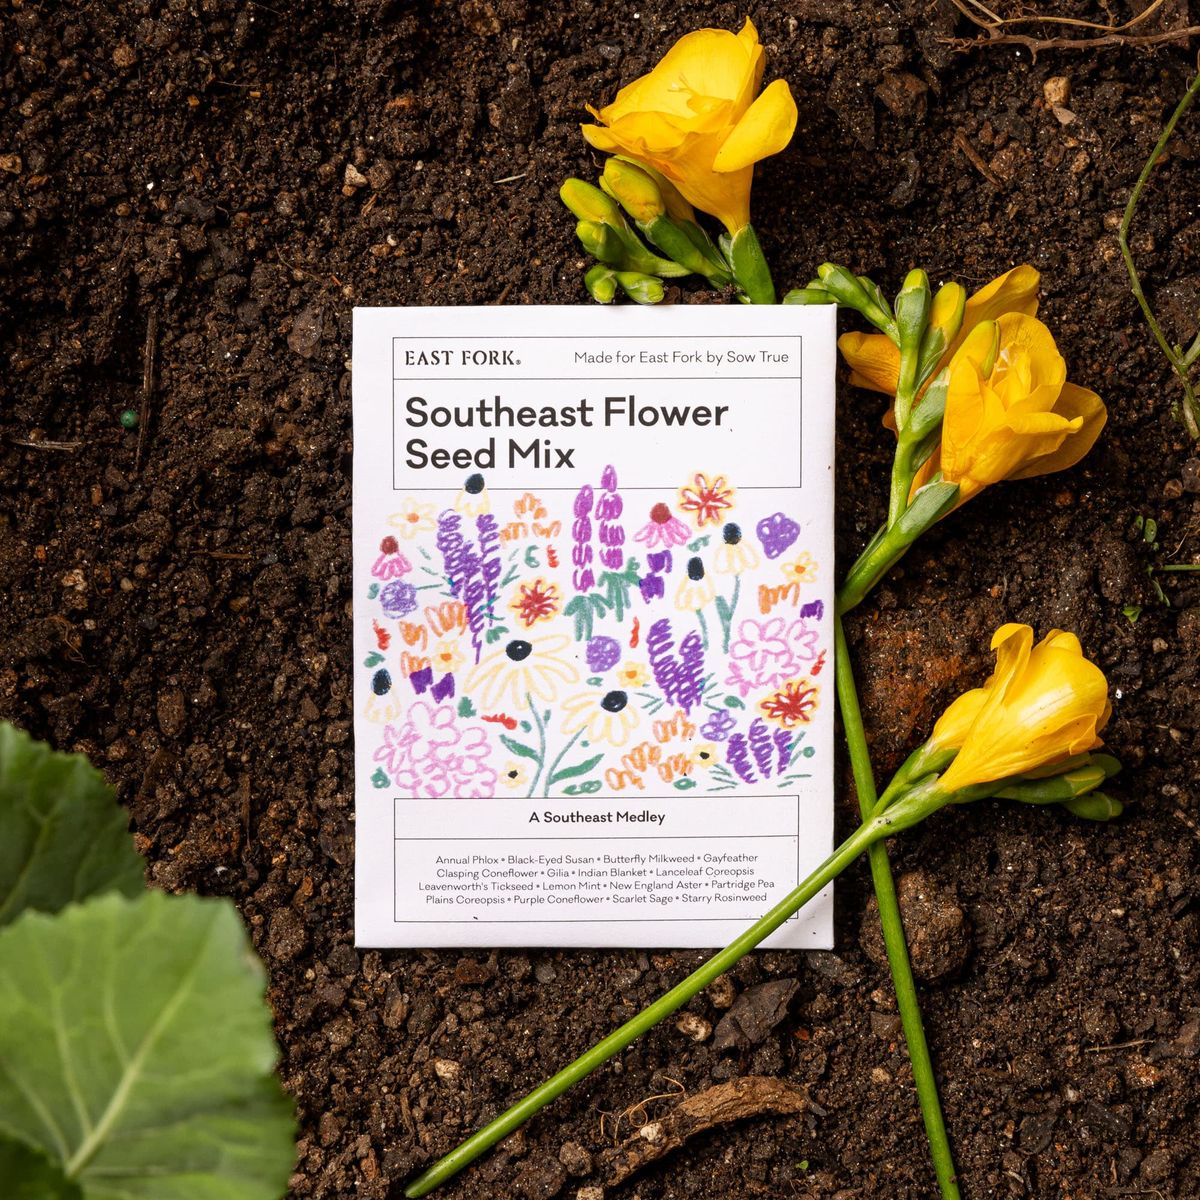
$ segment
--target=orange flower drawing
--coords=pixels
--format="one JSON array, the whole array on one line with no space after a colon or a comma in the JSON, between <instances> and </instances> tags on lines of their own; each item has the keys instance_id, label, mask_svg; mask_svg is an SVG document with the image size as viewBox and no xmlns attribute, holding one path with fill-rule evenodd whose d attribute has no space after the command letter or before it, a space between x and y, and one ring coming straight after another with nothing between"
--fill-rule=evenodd
<instances>
[{"instance_id":1,"label":"orange flower drawing","mask_svg":"<svg viewBox=\"0 0 1200 1200\"><path fill-rule=\"evenodd\" d=\"M525 628L530 628L540 621L548 620L561 610L561 595L557 585L550 583L539 577L530 583L521 584L509 604L510 609Z\"/></svg>"},{"instance_id":2,"label":"orange flower drawing","mask_svg":"<svg viewBox=\"0 0 1200 1200\"><path fill-rule=\"evenodd\" d=\"M819 702L819 687L806 678L787 681L782 688L760 702L758 706L764 717L777 723L786 730L810 722Z\"/></svg>"},{"instance_id":3,"label":"orange flower drawing","mask_svg":"<svg viewBox=\"0 0 1200 1200\"><path fill-rule=\"evenodd\" d=\"M733 508L735 489L726 482L724 476L717 476L711 479L703 473L697 471L691 484L679 489L679 508L690 515L698 528L702 528L706 525L722 523L722 513Z\"/></svg>"}]
</instances>

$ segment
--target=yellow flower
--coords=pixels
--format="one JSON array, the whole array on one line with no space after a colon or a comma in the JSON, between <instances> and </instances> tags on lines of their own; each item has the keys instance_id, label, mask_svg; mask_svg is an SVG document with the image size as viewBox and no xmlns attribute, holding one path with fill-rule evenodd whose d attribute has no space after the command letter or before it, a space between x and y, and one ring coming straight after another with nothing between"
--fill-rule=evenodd
<instances>
[{"instance_id":1,"label":"yellow flower","mask_svg":"<svg viewBox=\"0 0 1200 1200\"><path fill-rule=\"evenodd\" d=\"M811 553L803 550L794 561L781 564L782 573L789 582L801 584L815 582L817 578L817 564Z\"/></svg>"},{"instance_id":2,"label":"yellow flower","mask_svg":"<svg viewBox=\"0 0 1200 1200\"><path fill-rule=\"evenodd\" d=\"M467 477L454 502L454 509L462 515L475 516L491 512L491 505L483 474L475 473Z\"/></svg>"},{"instance_id":3,"label":"yellow flower","mask_svg":"<svg viewBox=\"0 0 1200 1200\"><path fill-rule=\"evenodd\" d=\"M979 324L1012 313L1035 316L1038 306L1039 272L1027 265L1021 265L995 279L967 300L960 328L943 353L934 376L948 363L958 348ZM885 334L852 332L841 336L837 344L851 370L851 384L894 396L899 382L899 349ZM931 314L931 324L940 324L939 305L956 307L956 294L944 288Z\"/></svg>"},{"instance_id":4,"label":"yellow flower","mask_svg":"<svg viewBox=\"0 0 1200 1200\"><path fill-rule=\"evenodd\" d=\"M500 781L505 788L518 789L528 784L529 780L528 768L521 763L514 760L509 760L500 773Z\"/></svg>"},{"instance_id":5,"label":"yellow flower","mask_svg":"<svg viewBox=\"0 0 1200 1200\"><path fill-rule=\"evenodd\" d=\"M983 688L968 693L948 709L933 734L948 744L961 737L960 751L938 781L939 791L950 792L1037 771L1099 747L1099 734L1111 714L1106 677L1098 667L1085 658L1075 635L1055 629L1035 647L1030 626L1007 623L995 633L991 645L997 656L994 672Z\"/></svg>"},{"instance_id":6,"label":"yellow flower","mask_svg":"<svg viewBox=\"0 0 1200 1200\"><path fill-rule=\"evenodd\" d=\"M731 522L725 524L722 531L722 543L717 549L713 558L713 568L716 573L739 575L758 566L761 560L758 552L752 544L743 538L740 526Z\"/></svg>"},{"instance_id":7,"label":"yellow flower","mask_svg":"<svg viewBox=\"0 0 1200 1200\"><path fill-rule=\"evenodd\" d=\"M703 742L694 747L689 757L691 764L699 768L709 768L713 766L719 761L717 747L711 742Z\"/></svg>"},{"instance_id":8,"label":"yellow flower","mask_svg":"<svg viewBox=\"0 0 1200 1200\"><path fill-rule=\"evenodd\" d=\"M645 664L631 661L623 664L616 674L617 680L623 688L632 689L646 686L649 680L649 672Z\"/></svg>"},{"instance_id":9,"label":"yellow flower","mask_svg":"<svg viewBox=\"0 0 1200 1200\"><path fill-rule=\"evenodd\" d=\"M959 505L992 483L1050 473L1074 465L1093 445L1106 421L1106 407L1095 392L1066 382L1066 365L1044 323L1020 314L1009 314L977 325L950 362L941 444L913 483L918 488L940 469L945 480L959 484Z\"/></svg>"},{"instance_id":10,"label":"yellow flower","mask_svg":"<svg viewBox=\"0 0 1200 1200\"><path fill-rule=\"evenodd\" d=\"M407 540L411 540L421 533L432 532L436 527L436 523L433 504L428 503L422 504L412 497L406 497L402 502L399 511L389 514L388 525L396 529L401 537Z\"/></svg>"},{"instance_id":11,"label":"yellow flower","mask_svg":"<svg viewBox=\"0 0 1200 1200\"><path fill-rule=\"evenodd\" d=\"M651 72L621 89L613 103L599 110L589 105L588 109L601 125L582 125L583 136L597 149L627 156L663 174L690 203L721 220L732 235L749 222L749 201L754 163L785 149L795 128L798 112L786 81L776 80L758 95L764 67L764 52L753 23L748 18L740 33L705 28L680 38Z\"/></svg>"},{"instance_id":12,"label":"yellow flower","mask_svg":"<svg viewBox=\"0 0 1200 1200\"><path fill-rule=\"evenodd\" d=\"M561 684L575 683L579 677L578 667L561 656L571 643L567 635L548 635L542 637L526 639L508 639L488 654L484 655L468 675L463 691L473 696L480 709L492 709L506 703L518 708L524 706L530 697L549 703L556 701Z\"/></svg>"},{"instance_id":13,"label":"yellow flower","mask_svg":"<svg viewBox=\"0 0 1200 1200\"><path fill-rule=\"evenodd\" d=\"M623 690L615 690L604 693L595 690L578 694L566 700L562 706L566 716L562 724L562 732L570 734L584 730L589 741L593 743L603 743L616 747L625 745L638 724L638 712L628 703L628 694Z\"/></svg>"},{"instance_id":14,"label":"yellow flower","mask_svg":"<svg viewBox=\"0 0 1200 1200\"><path fill-rule=\"evenodd\" d=\"M685 575L675 595L675 607L682 611L696 611L710 604L715 598L715 585L711 576L706 574L702 560L698 556L688 559Z\"/></svg>"},{"instance_id":15,"label":"yellow flower","mask_svg":"<svg viewBox=\"0 0 1200 1200\"><path fill-rule=\"evenodd\" d=\"M442 641L434 649L431 655L431 664L436 672L447 673L452 673L460 669L464 665L465 656L455 643L448 641Z\"/></svg>"}]
</instances>

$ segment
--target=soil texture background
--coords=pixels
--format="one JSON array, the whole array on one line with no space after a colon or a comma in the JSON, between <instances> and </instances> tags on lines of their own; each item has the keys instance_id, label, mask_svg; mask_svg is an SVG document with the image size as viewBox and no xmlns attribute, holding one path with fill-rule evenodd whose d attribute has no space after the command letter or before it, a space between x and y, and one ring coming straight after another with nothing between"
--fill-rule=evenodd
<instances>
[{"instance_id":1,"label":"soil texture background","mask_svg":"<svg viewBox=\"0 0 1200 1200\"><path fill-rule=\"evenodd\" d=\"M284 5L277 0L4 1L0 8L0 592L0 713L60 748L86 751L119 790L155 886L234 896L268 965L285 1081L303 1122L292 1197L399 1197L402 1181L698 965L697 952L361 952L352 947L350 316L353 304L584 303L583 260L556 192L565 175L597 173L577 123L694 26L739 27L743 6L687 0L454 0L419 6L376 0ZM794 144L757 173L754 218L781 286L802 285L826 258L847 263L894 291L911 265L975 287L1023 260L1043 271L1044 311L1075 380L1105 396L1111 422L1092 456L1068 474L998 487L942 523L852 620L850 631L880 775L895 767L952 697L987 674L989 633L1005 620L1076 630L1115 689L1109 743L1127 766L1115 790L1131 806L1108 827L999 802L943 814L893 843L965 1197L1186 1198L1200 1195L1200 804L1200 577L1147 570L1200 555L1200 458L1168 411L1178 389L1132 301L1114 231L1130 188L1195 65L1186 43L1030 53L1012 45L957 52L949 40L979 33L947 0L757 0L748 7L769 53L768 77L788 78L801 108ZM705 1134L606 1194L613 1200L708 1196L916 1200L935 1191L863 867L839 883L834 953L757 953L687 1010L700 1021L666 1022L445 1190L446 1197L545 1200L603 1184L599 1156L618 1137L712 1084L755 1073L807 1088L807 1112L754 1119ZM1143 202L1133 247L1172 337L1191 339L1200 307L1199 116L1184 121ZM889 443L877 397L840 387L838 551L850 562L883 515ZM1134 12L1069 3L1056 10L1108 23ZM1187 2L1168 0L1153 29L1188 23ZM838 827L849 832L856 804L842 769ZM707 1036L734 1004L739 1036ZM1157 522L1157 547L1134 527L1138 516Z\"/></svg>"}]
</instances>

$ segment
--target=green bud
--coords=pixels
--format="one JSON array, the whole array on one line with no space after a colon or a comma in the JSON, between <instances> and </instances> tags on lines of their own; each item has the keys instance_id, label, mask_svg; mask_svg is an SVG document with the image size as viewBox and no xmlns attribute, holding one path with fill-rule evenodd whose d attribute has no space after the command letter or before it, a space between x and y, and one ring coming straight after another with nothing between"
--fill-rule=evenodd
<instances>
[{"instance_id":1,"label":"green bud","mask_svg":"<svg viewBox=\"0 0 1200 1200\"><path fill-rule=\"evenodd\" d=\"M646 163L623 155L616 155L619 161L630 164L648 175L657 185L666 207L666 211L672 218L681 222L695 222L695 212L691 204L684 198L675 185L661 173Z\"/></svg>"},{"instance_id":2,"label":"green bud","mask_svg":"<svg viewBox=\"0 0 1200 1200\"><path fill-rule=\"evenodd\" d=\"M563 202L579 220L608 224L620 229L627 224L617 204L599 188L576 178L568 178L561 187L559 194Z\"/></svg>"},{"instance_id":3,"label":"green bud","mask_svg":"<svg viewBox=\"0 0 1200 1200\"><path fill-rule=\"evenodd\" d=\"M606 162L600 181L601 188L611 197L617 200L636 223L643 225L666 213L666 206L661 190L653 178L637 165L617 158L609 158Z\"/></svg>"},{"instance_id":4,"label":"green bud","mask_svg":"<svg viewBox=\"0 0 1200 1200\"><path fill-rule=\"evenodd\" d=\"M833 263L826 262L818 268L818 276L823 287L833 296L840 305L856 310L893 340L898 342L898 334L895 321L881 293L869 279L865 282L845 268Z\"/></svg>"},{"instance_id":5,"label":"green bud","mask_svg":"<svg viewBox=\"0 0 1200 1200\"><path fill-rule=\"evenodd\" d=\"M1124 806L1122 802L1101 792L1095 792L1063 802L1063 807L1077 817L1088 820L1099 821L1107 821L1119 816L1123 812Z\"/></svg>"},{"instance_id":6,"label":"green bud","mask_svg":"<svg viewBox=\"0 0 1200 1200\"><path fill-rule=\"evenodd\" d=\"M665 293L662 281L656 277L632 271L618 271L616 277L622 288L629 297L638 303L649 305L661 302Z\"/></svg>"},{"instance_id":7,"label":"green bud","mask_svg":"<svg viewBox=\"0 0 1200 1200\"><path fill-rule=\"evenodd\" d=\"M626 246L617 232L610 225L582 219L576 226L576 234L585 251L601 263L619 267L624 265L626 256Z\"/></svg>"},{"instance_id":8,"label":"green bud","mask_svg":"<svg viewBox=\"0 0 1200 1200\"><path fill-rule=\"evenodd\" d=\"M587 271L584 278L585 285L589 293L596 302L603 304L608 304L612 302L616 294L617 280L614 272L602 264L598 264Z\"/></svg>"},{"instance_id":9,"label":"green bud","mask_svg":"<svg viewBox=\"0 0 1200 1200\"><path fill-rule=\"evenodd\" d=\"M966 299L965 289L957 283L949 283L940 288L933 298L929 314L928 326L922 339L918 361L917 380L919 387L933 373L946 350L958 335L964 318Z\"/></svg>"},{"instance_id":10,"label":"green bud","mask_svg":"<svg viewBox=\"0 0 1200 1200\"><path fill-rule=\"evenodd\" d=\"M788 305L836 304L835 298L824 289L806 288L797 288L787 292L780 303Z\"/></svg>"},{"instance_id":11,"label":"green bud","mask_svg":"<svg viewBox=\"0 0 1200 1200\"><path fill-rule=\"evenodd\" d=\"M1100 786L1108 777L1102 765L1091 763L1057 776L1043 779L1017 781L997 793L999 797L1034 804L1061 803L1083 796Z\"/></svg>"},{"instance_id":12,"label":"green bud","mask_svg":"<svg viewBox=\"0 0 1200 1200\"><path fill-rule=\"evenodd\" d=\"M924 271L918 269L909 272L896 299L895 315L902 353L916 354L925 331L932 300L932 296L928 277Z\"/></svg>"}]
</instances>

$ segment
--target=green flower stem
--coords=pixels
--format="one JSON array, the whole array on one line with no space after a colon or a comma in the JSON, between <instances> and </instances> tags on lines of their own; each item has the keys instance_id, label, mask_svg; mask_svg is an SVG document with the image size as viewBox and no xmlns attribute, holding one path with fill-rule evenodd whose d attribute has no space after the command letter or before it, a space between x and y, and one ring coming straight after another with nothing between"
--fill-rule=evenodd
<instances>
[{"instance_id":1,"label":"green flower stem","mask_svg":"<svg viewBox=\"0 0 1200 1200\"><path fill-rule=\"evenodd\" d=\"M902 432L898 438L896 450L892 467L887 524L890 528L899 520L908 506L911 489L916 470L913 464L914 453L917 448L917 442Z\"/></svg>"},{"instance_id":2,"label":"green flower stem","mask_svg":"<svg viewBox=\"0 0 1200 1200\"><path fill-rule=\"evenodd\" d=\"M776 295L769 268L764 256L756 232L748 223L734 234L729 243L728 259L733 272L734 280L740 288L749 302L755 304L775 304Z\"/></svg>"},{"instance_id":3,"label":"green flower stem","mask_svg":"<svg viewBox=\"0 0 1200 1200\"><path fill-rule=\"evenodd\" d=\"M843 615L853 610L867 595L908 549L908 544L898 544L888 530L882 528L851 568L837 597L837 612Z\"/></svg>"},{"instance_id":4,"label":"green flower stem","mask_svg":"<svg viewBox=\"0 0 1200 1200\"><path fill-rule=\"evenodd\" d=\"M535 1113L631 1044L636 1038L676 1011L782 925L875 842L888 835L898 824L910 824L928 814L918 806L908 821L902 822L881 813L862 825L811 874L769 912L680 983L451 1151L405 1188L404 1197L414 1200L438 1187L524 1123Z\"/></svg>"},{"instance_id":5,"label":"green flower stem","mask_svg":"<svg viewBox=\"0 0 1200 1200\"><path fill-rule=\"evenodd\" d=\"M871 845L868 856L878 905L883 935L930 1152L943 1200L959 1200L953 1161L910 962L899 906L885 843L880 840ZM868 827L877 812L876 790L859 703L840 612L835 618L835 670L837 694L864 826Z\"/></svg>"}]
</instances>

